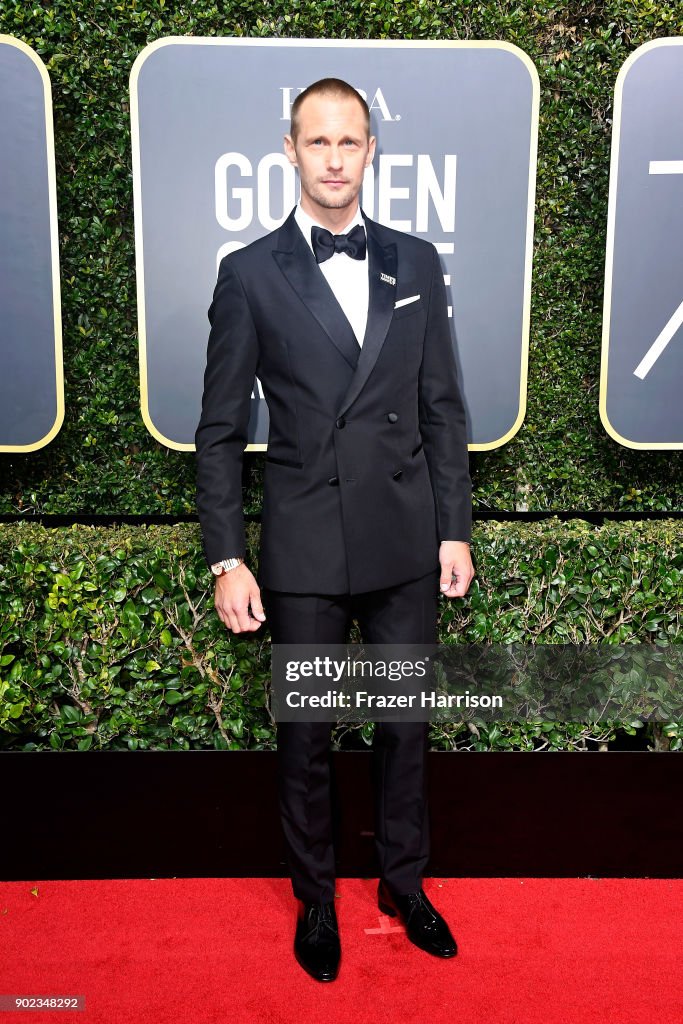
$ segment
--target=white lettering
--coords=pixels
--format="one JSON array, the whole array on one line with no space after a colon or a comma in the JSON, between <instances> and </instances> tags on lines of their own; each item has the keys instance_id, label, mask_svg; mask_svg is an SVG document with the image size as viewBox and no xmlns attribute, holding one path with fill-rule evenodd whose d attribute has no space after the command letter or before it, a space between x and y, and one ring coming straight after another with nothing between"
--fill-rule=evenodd
<instances>
[{"instance_id":1,"label":"white lettering","mask_svg":"<svg viewBox=\"0 0 683 1024\"><path fill-rule=\"evenodd\" d=\"M371 114L373 110L378 110L381 112L383 121L392 121L393 119L386 102L381 89L378 87L371 102L368 103Z\"/></svg>"},{"instance_id":2,"label":"white lettering","mask_svg":"<svg viewBox=\"0 0 683 1024\"><path fill-rule=\"evenodd\" d=\"M303 86L295 90L289 87L282 87L280 90L282 94L282 113L281 120L291 120L291 107L295 97L293 94L295 91L299 93L303 92Z\"/></svg>"},{"instance_id":3,"label":"white lettering","mask_svg":"<svg viewBox=\"0 0 683 1024\"><path fill-rule=\"evenodd\" d=\"M383 121L392 121L400 119L393 117L381 88L377 88L370 100L367 91L357 88L357 91L368 104L369 112L378 111ZM281 114L280 120L291 120L291 108L296 95L304 91L303 87L294 88L290 87L280 87L282 101Z\"/></svg>"},{"instance_id":4,"label":"white lettering","mask_svg":"<svg viewBox=\"0 0 683 1024\"><path fill-rule=\"evenodd\" d=\"M215 169L215 195L216 217L220 225L228 231L238 231L243 230L249 226L253 218L253 189L244 187L229 189L227 172L229 167L237 167L243 176L252 177L252 165L245 155L238 153L225 153L220 156L216 162ZM229 198L236 200L240 205L240 215L232 218L229 213Z\"/></svg>"},{"instance_id":5,"label":"white lettering","mask_svg":"<svg viewBox=\"0 0 683 1024\"><path fill-rule=\"evenodd\" d=\"M442 229L446 233L454 232L455 218L456 178L456 155L445 155L444 162L443 189L441 188L430 156L425 154L419 154L417 158L416 231L426 233L429 229L429 200L431 199Z\"/></svg>"},{"instance_id":6,"label":"white lettering","mask_svg":"<svg viewBox=\"0 0 683 1024\"><path fill-rule=\"evenodd\" d=\"M361 95L366 102L371 113L376 109L381 113L383 121L393 121L394 119L389 109L383 94L381 88L378 88L370 100L367 92L357 88L357 92Z\"/></svg>"},{"instance_id":7,"label":"white lettering","mask_svg":"<svg viewBox=\"0 0 683 1024\"><path fill-rule=\"evenodd\" d=\"M234 241L226 242L218 250L216 261L216 269L217 273L220 266L220 263L224 256L239 249L244 248L246 243L236 240Z\"/></svg>"},{"instance_id":8,"label":"white lettering","mask_svg":"<svg viewBox=\"0 0 683 1024\"><path fill-rule=\"evenodd\" d=\"M453 235L455 227L457 164L456 154L444 154L442 168L436 166L428 154L384 153L364 173L361 201L364 212L389 227L408 232ZM245 154L230 152L221 155L215 164L215 207L217 223L231 233L248 231L257 222L267 231L275 230L284 222L298 198L297 173L283 153L267 153L255 164ZM226 254L246 243L233 240L223 244L218 253L218 262ZM434 239L439 254L453 254L455 244Z\"/></svg>"},{"instance_id":9,"label":"white lettering","mask_svg":"<svg viewBox=\"0 0 683 1024\"><path fill-rule=\"evenodd\" d=\"M281 225L295 203L296 185L296 172L284 153L272 153L267 155L259 162L257 174L257 195L258 217L260 223L267 230L273 230ZM282 184L281 188L271 188L271 172L272 168L279 168L281 172ZM281 196L281 207L280 214L274 217L272 213L271 198Z\"/></svg>"},{"instance_id":10,"label":"white lettering","mask_svg":"<svg viewBox=\"0 0 683 1024\"><path fill-rule=\"evenodd\" d=\"M410 220L392 219L391 210L392 201L402 199L408 199L411 191L406 187L396 187L391 184L392 171L394 167L409 167L413 165L413 155L407 154L385 155L380 156L379 167L379 210L378 219L385 226L408 232L413 228Z\"/></svg>"}]
</instances>

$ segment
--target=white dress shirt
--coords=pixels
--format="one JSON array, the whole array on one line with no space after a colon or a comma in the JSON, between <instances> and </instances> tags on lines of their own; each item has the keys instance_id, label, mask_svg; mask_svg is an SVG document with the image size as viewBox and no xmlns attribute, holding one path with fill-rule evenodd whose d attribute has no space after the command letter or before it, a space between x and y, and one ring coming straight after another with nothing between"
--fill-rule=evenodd
<instances>
[{"instance_id":1,"label":"white dress shirt","mask_svg":"<svg viewBox=\"0 0 683 1024\"><path fill-rule=\"evenodd\" d=\"M363 260L352 259L348 254L336 252L329 259L318 265L320 270L325 277L345 315L349 321L360 346L362 346L367 321L369 294L368 261L367 254ZM301 205L296 205L295 218L308 245L312 250L311 231L313 226L323 227L302 209ZM357 223L364 227L364 221L358 206L354 216L344 228L330 233L335 234L347 234Z\"/></svg>"}]
</instances>

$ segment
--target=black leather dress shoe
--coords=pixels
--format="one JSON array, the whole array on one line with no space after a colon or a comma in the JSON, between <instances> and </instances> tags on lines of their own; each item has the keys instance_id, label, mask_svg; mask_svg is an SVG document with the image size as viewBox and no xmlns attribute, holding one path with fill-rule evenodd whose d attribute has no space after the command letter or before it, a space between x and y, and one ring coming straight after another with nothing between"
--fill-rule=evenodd
<instances>
[{"instance_id":1,"label":"black leather dress shoe","mask_svg":"<svg viewBox=\"0 0 683 1024\"><path fill-rule=\"evenodd\" d=\"M314 978L319 981L332 981L337 977L341 952L335 907L333 901L327 902L300 902L294 946L295 957L301 966Z\"/></svg>"},{"instance_id":2,"label":"black leather dress shoe","mask_svg":"<svg viewBox=\"0 0 683 1024\"><path fill-rule=\"evenodd\" d=\"M457 946L446 922L433 906L422 889L406 894L394 894L382 879L378 887L378 904L381 912L393 917L398 915L404 924L409 940L424 951L443 958L452 957L457 954Z\"/></svg>"}]
</instances>

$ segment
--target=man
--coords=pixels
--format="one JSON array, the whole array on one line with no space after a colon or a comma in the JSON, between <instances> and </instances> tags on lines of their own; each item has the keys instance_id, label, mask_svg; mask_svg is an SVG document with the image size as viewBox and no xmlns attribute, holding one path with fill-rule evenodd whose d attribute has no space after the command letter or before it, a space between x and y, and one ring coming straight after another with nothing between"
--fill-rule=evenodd
<instances>
[{"instance_id":1,"label":"man","mask_svg":"<svg viewBox=\"0 0 683 1024\"><path fill-rule=\"evenodd\" d=\"M426 241L386 228L363 216L358 200L364 174L376 151L367 104L349 84L335 78L312 84L295 100L284 152L299 172L302 199L279 230L222 259L209 316L211 322L201 416L196 433L197 503L206 560L216 574L215 605L222 622L235 633L258 630L267 616L273 643L344 643L355 616L365 643L435 643L438 589L448 597L464 596L474 575L470 556L471 504L464 413L452 348L443 275L435 249ZM298 962L318 981L334 980L339 969L340 945L335 909L328 760L331 723L278 723L279 801L294 893L300 899L294 948ZM430 853L426 781L427 723L377 723L374 741L375 839L381 872L378 894L379 909L403 920L410 941L436 956L454 956L457 948L447 924L425 896L421 877ZM258 583L246 564L240 473L255 374L261 381L269 409L270 427L265 469Z\"/></svg>"}]
</instances>

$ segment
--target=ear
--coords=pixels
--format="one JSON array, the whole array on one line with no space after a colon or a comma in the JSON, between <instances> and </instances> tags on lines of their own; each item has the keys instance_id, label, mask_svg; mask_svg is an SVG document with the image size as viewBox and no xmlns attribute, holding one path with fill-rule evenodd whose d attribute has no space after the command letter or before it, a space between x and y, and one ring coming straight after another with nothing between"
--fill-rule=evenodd
<instances>
[{"instance_id":1,"label":"ear","mask_svg":"<svg viewBox=\"0 0 683 1024\"><path fill-rule=\"evenodd\" d=\"M366 168L370 166L374 157L376 145L376 137L370 136L368 144L368 153L366 157L364 165Z\"/></svg>"},{"instance_id":2,"label":"ear","mask_svg":"<svg viewBox=\"0 0 683 1024\"><path fill-rule=\"evenodd\" d=\"M284 151L290 163L296 167L298 166L295 147L290 134L286 134L284 137Z\"/></svg>"}]
</instances>

